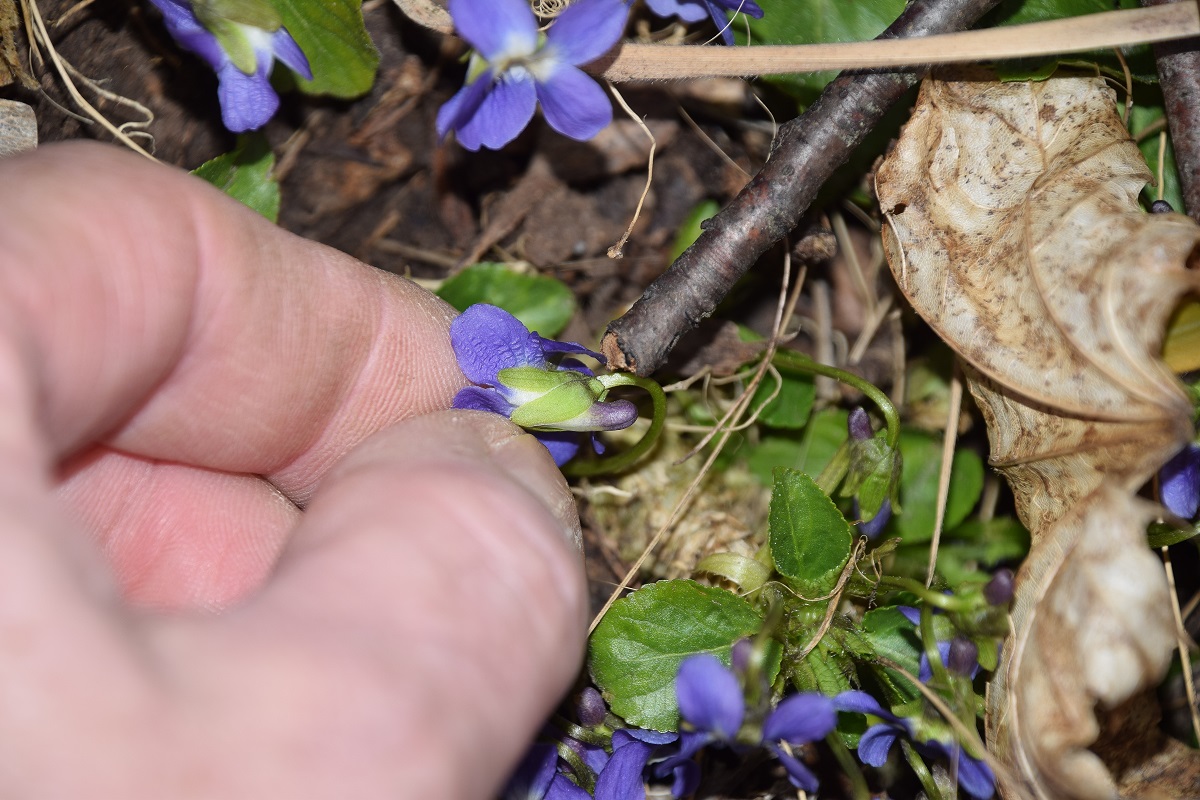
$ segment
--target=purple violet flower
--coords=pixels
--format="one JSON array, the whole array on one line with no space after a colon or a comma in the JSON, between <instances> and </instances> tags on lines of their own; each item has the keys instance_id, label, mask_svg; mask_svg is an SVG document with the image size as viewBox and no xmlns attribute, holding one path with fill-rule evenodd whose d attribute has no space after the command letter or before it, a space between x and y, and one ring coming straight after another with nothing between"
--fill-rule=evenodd
<instances>
[{"instance_id":1,"label":"purple violet flower","mask_svg":"<svg viewBox=\"0 0 1200 800\"><path fill-rule=\"evenodd\" d=\"M1160 492L1163 505L1176 516L1189 521L1195 518L1200 507L1200 446L1193 442L1187 445L1160 469Z\"/></svg>"},{"instance_id":2,"label":"purple violet flower","mask_svg":"<svg viewBox=\"0 0 1200 800\"><path fill-rule=\"evenodd\" d=\"M558 755L555 747L547 743L534 743L510 778L501 796L505 800L592 800L587 792L558 771Z\"/></svg>"},{"instance_id":3,"label":"purple violet flower","mask_svg":"<svg viewBox=\"0 0 1200 800\"><path fill-rule=\"evenodd\" d=\"M863 763L877 768L884 765L893 746L901 735L912 740L914 732L911 722L892 713L866 692L854 690L840 693L832 701L838 711L864 714L879 718L881 722L871 725L859 739L858 754ZM988 800L994 793L995 777L986 763L969 755L955 742L948 744L934 739L922 742L914 741L914 747L923 755L929 758L945 759L957 767L957 781L966 793L980 800Z\"/></svg>"},{"instance_id":4,"label":"purple violet flower","mask_svg":"<svg viewBox=\"0 0 1200 800\"><path fill-rule=\"evenodd\" d=\"M455 129L459 143L468 150L499 149L513 140L531 120L539 100L547 122L557 132L577 140L589 140L612 120L611 103L601 86L577 67L598 59L616 44L625 27L628 10L625 0L578 0L561 13L544 34L539 32L537 20L525 0L450 0L448 8L459 34L475 48L465 86L438 111L437 130L440 138Z\"/></svg>"},{"instance_id":5,"label":"purple violet flower","mask_svg":"<svg viewBox=\"0 0 1200 800\"><path fill-rule=\"evenodd\" d=\"M514 423L530 430L547 448L560 467L577 453L582 437L579 433L622 429L632 424L638 417L637 407L628 400L603 401L608 388L583 364L567 359L555 365L547 357L565 353L587 354L604 363L604 357L575 343L553 341L528 330L515 316L495 306L476 303L452 322L449 335L460 368L472 385L460 390L453 401L453 408L490 411L510 418Z\"/></svg>"},{"instance_id":6,"label":"purple violet flower","mask_svg":"<svg viewBox=\"0 0 1200 800\"><path fill-rule=\"evenodd\" d=\"M681 663L676 683L676 692L681 716L695 731L680 733L680 752L660 764L655 773L661 776L687 762L704 746L713 743L735 745L746 713L743 691L737 676L715 656L704 654L689 657ZM831 699L815 693L799 693L786 698L763 719L761 737L757 743L771 751L786 769L790 782L808 792L815 792L819 781L800 760L791 755L783 745L797 746L822 739L836 727L836 713ZM694 786L679 787L680 773L676 772L676 787L691 790Z\"/></svg>"},{"instance_id":7,"label":"purple violet flower","mask_svg":"<svg viewBox=\"0 0 1200 800\"><path fill-rule=\"evenodd\" d=\"M683 21L691 23L700 21L707 16L711 18L721 32L723 40L727 45L734 45L732 26L727 17L727 12L744 13L756 19L761 19L764 15L763 10L752 0L646 0L648 6L653 13L662 17L676 16Z\"/></svg>"},{"instance_id":8,"label":"purple violet flower","mask_svg":"<svg viewBox=\"0 0 1200 800\"><path fill-rule=\"evenodd\" d=\"M276 13L268 6L252 6L249 15L260 21L261 26L214 15L205 5L205 24L198 17L194 5L184 0L150 0L162 13L166 28L180 46L194 53L209 64L218 76L218 93L223 123L228 130L238 133L259 129L277 112L280 101L269 80L276 59L308 80L313 77L307 58L287 30L281 26Z\"/></svg>"}]
</instances>

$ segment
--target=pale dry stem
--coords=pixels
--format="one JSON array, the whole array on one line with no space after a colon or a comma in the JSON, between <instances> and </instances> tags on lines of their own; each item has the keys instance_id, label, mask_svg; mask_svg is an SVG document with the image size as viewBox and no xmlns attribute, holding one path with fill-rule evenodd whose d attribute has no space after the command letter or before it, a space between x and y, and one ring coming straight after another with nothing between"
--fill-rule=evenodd
<instances>
[{"instance_id":1,"label":"pale dry stem","mask_svg":"<svg viewBox=\"0 0 1200 800\"><path fill-rule=\"evenodd\" d=\"M36 0L20 0L25 18L32 27L33 35L30 40L35 50L39 46L44 49L49 59L54 66L64 87L75 104L92 120L98 123L123 144L148 159L155 160L154 156L140 146L122 128L114 125L82 96L72 77L72 73L79 75L59 54L51 39L37 4ZM148 125L153 118L153 114L143 106L126 98L121 98L121 102L138 109L149 117L147 121L138 125ZM110 99L118 96L100 89L92 80L81 77L93 90Z\"/></svg>"},{"instance_id":2,"label":"pale dry stem","mask_svg":"<svg viewBox=\"0 0 1200 800\"><path fill-rule=\"evenodd\" d=\"M952 465L956 442L963 395L963 387L961 379L957 373L952 376L950 387L950 393L946 427L943 439L942 457L939 476L935 524L930 545L930 557L925 584L927 588L931 585L936 569L936 561L945 519Z\"/></svg>"}]
</instances>

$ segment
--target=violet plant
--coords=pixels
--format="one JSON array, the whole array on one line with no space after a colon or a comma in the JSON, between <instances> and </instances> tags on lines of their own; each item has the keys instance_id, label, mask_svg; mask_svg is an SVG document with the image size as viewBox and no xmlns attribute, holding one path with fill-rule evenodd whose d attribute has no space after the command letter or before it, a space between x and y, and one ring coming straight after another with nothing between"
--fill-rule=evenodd
<instances>
[{"instance_id":1,"label":"violet plant","mask_svg":"<svg viewBox=\"0 0 1200 800\"><path fill-rule=\"evenodd\" d=\"M602 87L578 68L600 57L616 44L624 29L629 8L625 0L578 0L561 13L543 34L535 17L525 0L451 0L448 7L458 33L473 46L465 86L439 110L436 130L443 139L452 129L463 148L474 151L484 147L497 150L512 141L529 123L539 102L548 125L560 133L576 140L589 140L612 120L611 104Z\"/></svg>"},{"instance_id":2,"label":"violet plant","mask_svg":"<svg viewBox=\"0 0 1200 800\"><path fill-rule=\"evenodd\" d=\"M313 77L306 56L286 29L277 11L268 3L261 0L150 0L160 11L168 31L180 46L202 58L217 73L219 98L223 123L228 130L238 133L255 130L265 125L278 110L280 99L270 83L270 77L276 60L308 79Z\"/></svg>"}]
</instances>

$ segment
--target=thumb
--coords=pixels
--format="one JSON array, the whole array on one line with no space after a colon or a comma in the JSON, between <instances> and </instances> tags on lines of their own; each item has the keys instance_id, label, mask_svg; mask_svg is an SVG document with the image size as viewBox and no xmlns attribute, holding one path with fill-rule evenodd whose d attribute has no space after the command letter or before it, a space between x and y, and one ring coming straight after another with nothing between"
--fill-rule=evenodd
<instances>
[{"instance_id":1,"label":"thumb","mask_svg":"<svg viewBox=\"0 0 1200 800\"><path fill-rule=\"evenodd\" d=\"M298 770L286 759L256 759L263 769L279 769L280 776L258 776L275 796L324 796L312 771L322 771L334 796L376 797L492 797L578 671L583 654L586 606L575 505L566 484L542 444L494 414L452 411L412 419L377 434L350 453L321 483L267 586L242 606L217 619L178 621L167 637L189 679L203 683L182 696L207 698L204 712L222 718L206 746L248 752L285 740L289 752L320 752L322 764ZM310 735L299 732L297 717L319 721ZM349 790L347 775L363 784Z\"/></svg>"}]
</instances>

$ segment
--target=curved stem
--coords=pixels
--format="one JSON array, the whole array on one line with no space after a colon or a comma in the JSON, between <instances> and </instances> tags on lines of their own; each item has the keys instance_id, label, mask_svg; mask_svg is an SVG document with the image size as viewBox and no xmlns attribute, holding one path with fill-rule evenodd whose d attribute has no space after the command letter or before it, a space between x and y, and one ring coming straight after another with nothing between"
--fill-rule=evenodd
<instances>
[{"instance_id":1,"label":"curved stem","mask_svg":"<svg viewBox=\"0 0 1200 800\"><path fill-rule=\"evenodd\" d=\"M827 376L858 389L875 403L886 420L888 446L893 449L897 448L900 431L900 420L897 410L885 393L864 379L849 372L816 362L801 353L790 350L778 350L773 359L777 366L793 370Z\"/></svg>"},{"instance_id":2,"label":"curved stem","mask_svg":"<svg viewBox=\"0 0 1200 800\"><path fill-rule=\"evenodd\" d=\"M852 785L851 792L853 800L870 800L871 794L862 772L837 731L833 731L825 737L825 741Z\"/></svg>"},{"instance_id":3,"label":"curved stem","mask_svg":"<svg viewBox=\"0 0 1200 800\"><path fill-rule=\"evenodd\" d=\"M927 766L914 747L907 741L902 739L900 743L904 757L916 775L930 800L943 800L943 796Z\"/></svg>"},{"instance_id":4,"label":"curved stem","mask_svg":"<svg viewBox=\"0 0 1200 800\"><path fill-rule=\"evenodd\" d=\"M565 475L576 477L586 477L616 472L629 468L650 451L656 443L664 427L667 412L666 405L666 396L659 384L652 380L625 373L618 373L602 377L602 381L607 389L623 386L637 386L650 394L653 406L653 416L650 427L639 441L629 449L612 456L589 460L568 463L562 468Z\"/></svg>"},{"instance_id":5,"label":"curved stem","mask_svg":"<svg viewBox=\"0 0 1200 800\"><path fill-rule=\"evenodd\" d=\"M947 595L937 591L929 589L920 582L910 579L894 576L884 575L878 582L883 585L909 592L919 597L924 604L937 607L947 611L964 612L969 612L977 608L975 603L964 599L956 595Z\"/></svg>"}]
</instances>

